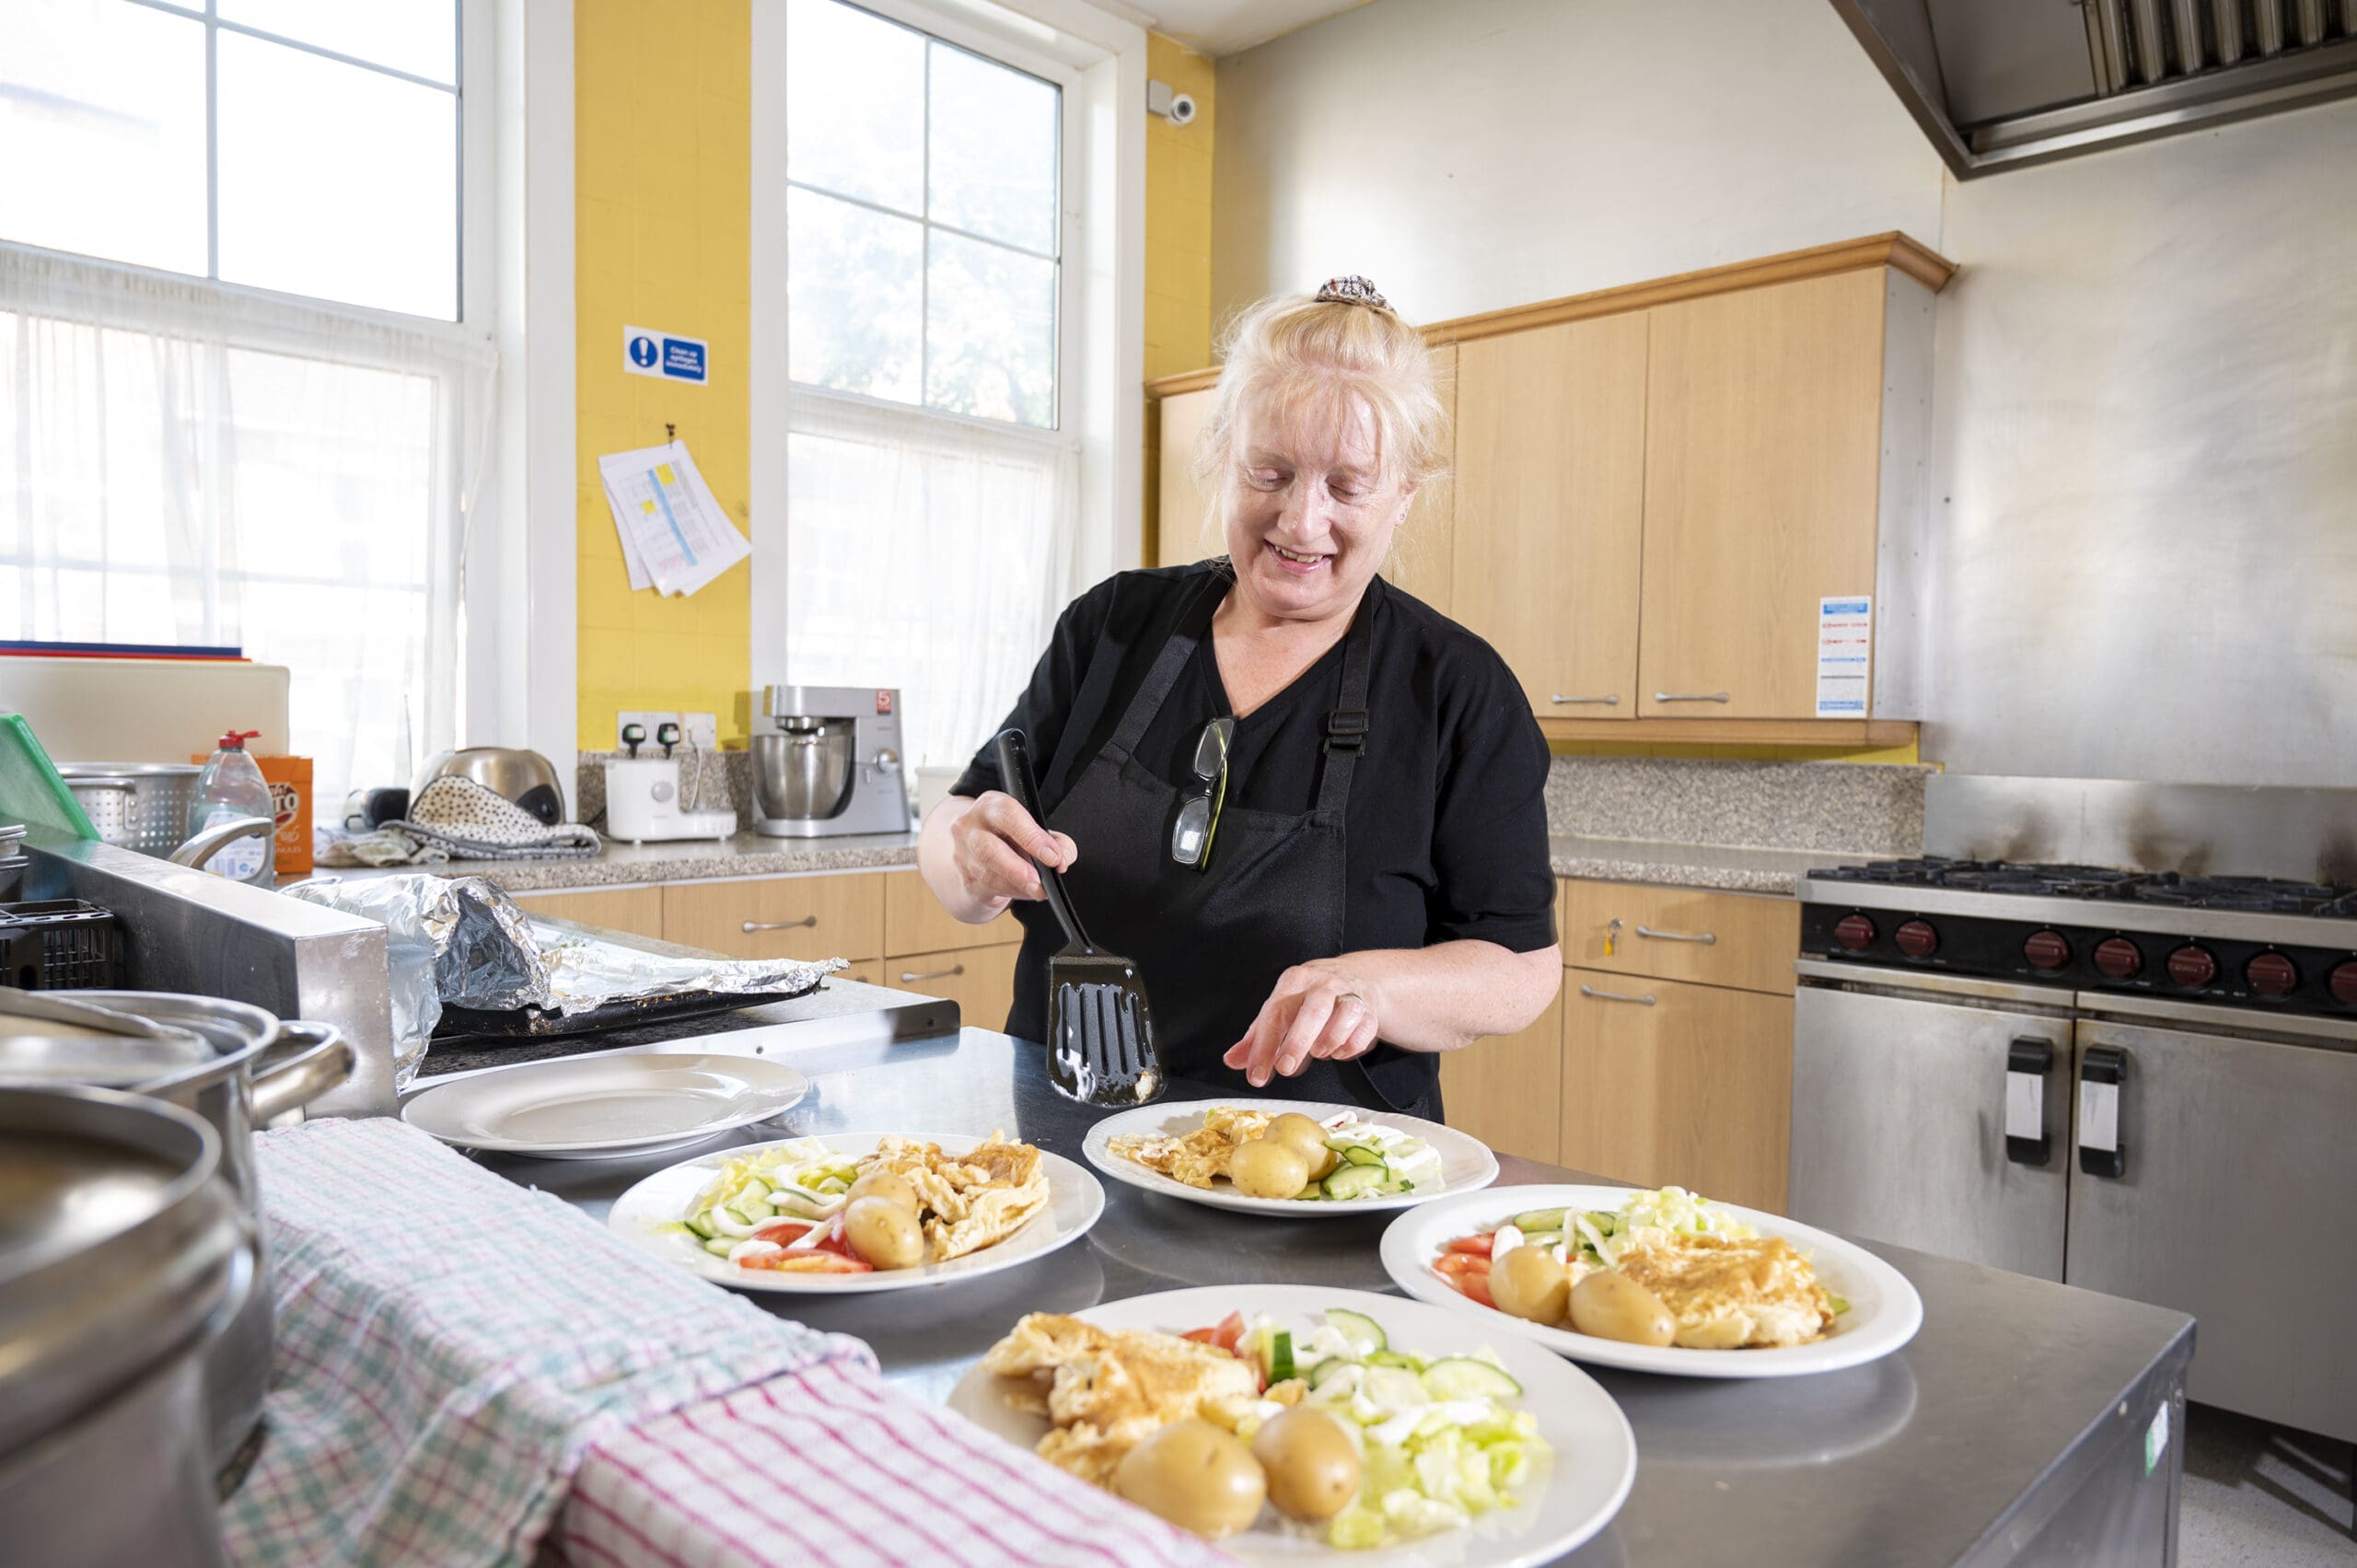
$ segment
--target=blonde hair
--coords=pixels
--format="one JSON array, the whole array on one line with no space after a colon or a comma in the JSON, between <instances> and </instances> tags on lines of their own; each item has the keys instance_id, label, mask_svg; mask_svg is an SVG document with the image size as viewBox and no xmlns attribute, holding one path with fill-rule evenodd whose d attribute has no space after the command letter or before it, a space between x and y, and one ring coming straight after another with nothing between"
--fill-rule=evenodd
<instances>
[{"instance_id":1,"label":"blonde hair","mask_svg":"<svg viewBox=\"0 0 2357 1568\"><path fill-rule=\"evenodd\" d=\"M1380 470L1386 481L1418 489L1445 472L1448 416L1422 334L1387 307L1304 296L1278 296L1260 300L1232 319L1221 336L1223 368L1192 462L1196 483L1218 496L1206 524L1223 528L1234 444L1246 410L1257 401L1289 426L1332 428L1364 412L1373 424Z\"/></svg>"}]
</instances>

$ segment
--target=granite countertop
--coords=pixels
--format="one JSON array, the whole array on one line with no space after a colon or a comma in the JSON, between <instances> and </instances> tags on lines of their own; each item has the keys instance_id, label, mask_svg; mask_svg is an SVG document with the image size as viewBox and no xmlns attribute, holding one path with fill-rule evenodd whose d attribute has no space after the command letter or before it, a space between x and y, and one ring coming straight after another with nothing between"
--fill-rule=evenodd
<instances>
[{"instance_id":1,"label":"granite countertop","mask_svg":"<svg viewBox=\"0 0 2357 1568\"><path fill-rule=\"evenodd\" d=\"M1550 839L1551 867L1556 877L1667 885L1739 891L1792 894L1797 878L1806 870L1876 858L1872 853L1814 849L1759 848L1558 834Z\"/></svg>"}]
</instances>

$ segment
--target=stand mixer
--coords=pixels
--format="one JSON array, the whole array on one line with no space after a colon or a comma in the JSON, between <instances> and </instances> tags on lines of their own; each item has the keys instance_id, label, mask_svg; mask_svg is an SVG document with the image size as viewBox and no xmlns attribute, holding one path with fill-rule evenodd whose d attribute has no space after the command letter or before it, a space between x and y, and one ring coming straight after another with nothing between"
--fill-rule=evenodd
<instances>
[{"instance_id":1,"label":"stand mixer","mask_svg":"<svg viewBox=\"0 0 2357 1568\"><path fill-rule=\"evenodd\" d=\"M751 738L756 833L778 838L907 832L911 824L901 760L899 691L888 689L770 685L763 690L762 717Z\"/></svg>"}]
</instances>

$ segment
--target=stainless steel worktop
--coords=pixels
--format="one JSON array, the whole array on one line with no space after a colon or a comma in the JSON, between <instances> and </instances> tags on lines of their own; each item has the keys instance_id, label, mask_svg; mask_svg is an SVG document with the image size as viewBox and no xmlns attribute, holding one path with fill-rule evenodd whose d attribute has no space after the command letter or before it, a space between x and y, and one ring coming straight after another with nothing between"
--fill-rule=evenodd
<instances>
[{"instance_id":1,"label":"stainless steel worktop","mask_svg":"<svg viewBox=\"0 0 2357 1568\"><path fill-rule=\"evenodd\" d=\"M1876 1244L1923 1296L1924 1328L1907 1349L1871 1366L1799 1380L1723 1384L1595 1370L1629 1416L1641 1451L1636 1487L1615 1525L1564 1562L1736 1567L2174 1561L2185 1372L2192 1352L2192 1320L2184 1314ZM951 1288L786 1304L794 1318L866 1339L895 1382L938 1401L972 1360L1026 1310L1070 1310L1165 1288L1271 1281L1389 1291L1376 1253L1384 1216L1274 1222L1163 1198L1108 1180L1108 1210L1087 1239L1022 1268ZM891 1046L821 1046L778 1055L814 1075L814 1093L778 1122L732 1136L737 1141L838 1131L1008 1132L1074 1158L1096 1112L1054 1096L1026 1042L973 1028ZM635 1163L484 1159L491 1167L602 1214L627 1185L681 1156L675 1153ZM1502 1184L1596 1179L1503 1156ZM2146 1436L2164 1404L2170 1439L2148 1467Z\"/></svg>"}]
</instances>

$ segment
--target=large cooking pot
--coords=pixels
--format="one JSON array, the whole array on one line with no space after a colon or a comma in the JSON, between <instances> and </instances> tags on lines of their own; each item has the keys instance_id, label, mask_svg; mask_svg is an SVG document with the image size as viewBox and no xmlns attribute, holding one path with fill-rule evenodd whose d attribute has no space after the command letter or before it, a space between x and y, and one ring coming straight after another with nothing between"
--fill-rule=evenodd
<instances>
[{"instance_id":1,"label":"large cooking pot","mask_svg":"<svg viewBox=\"0 0 2357 1568\"><path fill-rule=\"evenodd\" d=\"M252 1236L231 1191L216 1179L221 1139L202 1118L153 1098L81 1088L0 1088L0 1557L26 1564L143 1564L149 1568L215 1568L223 1562L203 1401L203 1352L254 1289Z\"/></svg>"},{"instance_id":2,"label":"large cooking pot","mask_svg":"<svg viewBox=\"0 0 2357 1568\"><path fill-rule=\"evenodd\" d=\"M132 1090L191 1109L213 1126L220 1139L219 1168L255 1235L255 1287L207 1354L203 1391L215 1467L233 1483L232 1462L259 1423L271 1365L272 1307L259 1186L251 1152L251 1130L343 1083L354 1065L354 1051L332 1026L278 1019L261 1008L225 999L164 993L121 991L0 992L0 1082L72 1083Z\"/></svg>"}]
</instances>

